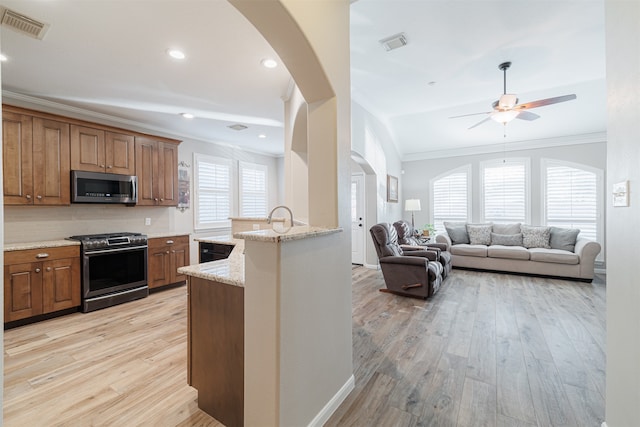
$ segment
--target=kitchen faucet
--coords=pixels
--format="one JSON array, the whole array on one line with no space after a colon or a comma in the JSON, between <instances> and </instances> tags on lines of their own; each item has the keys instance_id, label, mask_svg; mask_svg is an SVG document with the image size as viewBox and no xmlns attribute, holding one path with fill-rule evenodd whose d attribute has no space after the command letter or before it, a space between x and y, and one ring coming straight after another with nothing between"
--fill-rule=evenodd
<instances>
[{"instance_id":1,"label":"kitchen faucet","mask_svg":"<svg viewBox=\"0 0 640 427\"><path fill-rule=\"evenodd\" d=\"M267 224L271 224L273 212L277 209L282 208L287 209L290 215L290 219L291 223L290 226L293 227L294 223L293 216L292 212L290 208L284 205L281 205L274 207L269 214L267 218Z\"/></svg>"}]
</instances>

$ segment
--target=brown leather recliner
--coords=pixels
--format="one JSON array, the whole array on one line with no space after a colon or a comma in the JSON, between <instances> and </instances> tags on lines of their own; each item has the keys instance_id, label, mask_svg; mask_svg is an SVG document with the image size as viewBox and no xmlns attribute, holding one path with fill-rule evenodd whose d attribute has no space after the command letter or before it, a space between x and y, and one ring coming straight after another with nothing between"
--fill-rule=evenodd
<instances>
[{"instance_id":1,"label":"brown leather recliner","mask_svg":"<svg viewBox=\"0 0 640 427\"><path fill-rule=\"evenodd\" d=\"M446 244L440 243L433 243L421 244L413 235L411 225L405 220L395 221L393 225L398 235L398 242L403 250L403 251L416 250L434 250L438 252L438 261L443 265L443 280L452 271L452 259Z\"/></svg>"},{"instance_id":2,"label":"brown leather recliner","mask_svg":"<svg viewBox=\"0 0 640 427\"><path fill-rule=\"evenodd\" d=\"M437 255L434 251L422 250L413 250L404 252L397 241L396 229L390 223L381 223L373 226L370 231L378 257L387 289L381 289L381 291L407 296L416 297L425 299L436 293L442 282L443 267L437 260Z\"/></svg>"}]
</instances>

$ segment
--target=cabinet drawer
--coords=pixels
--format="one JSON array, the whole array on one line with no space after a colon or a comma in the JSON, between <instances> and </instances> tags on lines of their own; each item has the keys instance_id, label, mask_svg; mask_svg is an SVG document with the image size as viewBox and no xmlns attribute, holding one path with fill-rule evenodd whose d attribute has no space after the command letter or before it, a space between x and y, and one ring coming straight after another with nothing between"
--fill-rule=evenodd
<instances>
[{"instance_id":1,"label":"cabinet drawer","mask_svg":"<svg viewBox=\"0 0 640 427\"><path fill-rule=\"evenodd\" d=\"M189 235L180 235L176 236L157 238L152 238L148 240L148 247L151 249L167 246L177 245L182 244L189 244Z\"/></svg>"},{"instance_id":2,"label":"cabinet drawer","mask_svg":"<svg viewBox=\"0 0 640 427\"><path fill-rule=\"evenodd\" d=\"M14 264L27 263L77 257L80 258L80 245L76 246L61 247L49 248L44 248L13 251L4 251L4 265Z\"/></svg>"}]
</instances>

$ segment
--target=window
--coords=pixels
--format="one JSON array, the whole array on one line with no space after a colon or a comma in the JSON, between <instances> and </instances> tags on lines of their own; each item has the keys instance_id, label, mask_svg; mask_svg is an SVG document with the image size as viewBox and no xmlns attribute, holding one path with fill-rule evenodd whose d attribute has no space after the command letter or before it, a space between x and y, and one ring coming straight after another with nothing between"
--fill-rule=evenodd
<instances>
[{"instance_id":1,"label":"window","mask_svg":"<svg viewBox=\"0 0 640 427\"><path fill-rule=\"evenodd\" d=\"M581 230L580 236L594 240L598 240L598 223L600 207L598 189L599 176L603 172L598 170L587 170L579 165L559 161L543 160L544 214L546 225L570 228L577 228Z\"/></svg>"},{"instance_id":2,"label":"window","mask_svg":"<svg viewBox=\"0 0 640 427\"><path fill-rule=\"evenodd\" d=\"M469 187L470 167L467 166L459 170L447 174L432 181L431 185L432 203L432 217L436 232L441 233L445 232L443 222L448 221L459 221L466 222L470 218L469 205Z\"/></svg>"},{"instance_id":3,"label":"window","mask_svg":"<svg viewBox=\"0 0 640 427\"><path fill-rule=\"evenodd\" d=\"M239 162L239 186L240 216L249 217L263 217L267 216L267 206L268 202L267 191L267 166L243 162Z\"/></svg>"},{"instance_id":4,"label":"window","mask_svg":"<svg viewBox=\"0 0 640 427\"><path fill-rule=\"evenodd\" d=\"M481 163L482 220L486 222L505 223L517 222L528 223L530 216L529 211L528 180L528 160L513 160Z\"/></svg>"},{"instance_id":5,"label":"window","mask_svg":"<svg viewBox=\"0 0 640 427\"><path fill-rule=\"evenodd\" d=\"M228 226L231 213L231 160L194 153L195 175L195 229L209 228L220 226Z\"/></svg>"}]
</instances>

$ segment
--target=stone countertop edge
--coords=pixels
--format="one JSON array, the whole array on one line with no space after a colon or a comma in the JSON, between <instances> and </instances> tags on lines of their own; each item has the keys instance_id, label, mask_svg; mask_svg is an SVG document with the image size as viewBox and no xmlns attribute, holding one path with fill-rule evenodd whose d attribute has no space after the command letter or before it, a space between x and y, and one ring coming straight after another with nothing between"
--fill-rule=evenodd
<instances>
[{"instance_id":1,"label":"stone countertop edge","mask_svg":"<svg viewBox=\"0 0 640 427\"><path fill-rule=\"evenodd\" d=\"M188 232L159 232L157 233L145 233L148 239L158 238L175 237L180 236L184 236L184 235L188 236L191 234Z\"/></svg>"},{"instance_id":2,"label":"stone countertop edge","mask_svg":"<svg viewBox=\"0 0 640 427\"><path fill-rule=\"evenodd\" d=\"M230 255L229 258L205 263L186 266L178 268L178 273L207 280L213 281L234 286L244 287L244 241L240 240L235 240L235 246Z\"/></svg>"},{"instance_id":3,"label":"stone countertop edge","mask_svg":"<svg viewBox=\"0 0 640 427\"><path fill-rule=\"evenodd\" d=\"M280 233L271 229L233 233L233 237L240 239L269 242L280 242L305 239L342 232L343 228L331 228L312 226L294 226L289 231Z\"/></svg>"},{"instance_id":4,"label":"stone countertop edge","mask_svg":"<svg viewBox=\"0 0 640 427\"><path fill-rule=\"evenodd\" d=\"M80 241L61 239L60 240L42 241L29 242L9 243L4 243L4 251L16 251L20 250L41 249L57 247L74 246L80 246Z\"/></svg>"},{"instance_id":5,"label":"stone countertop edge","mask_svg":"<svg viewBox=\"0 0 640 427\"><path fill-rule=\"evenodd\" d=\"M213 243L217 244L234 245L241 239L236 239L229 235L220 235L218 236L196 237L193 240L197 242Z\"/></svg>"}]
</instances>

